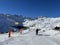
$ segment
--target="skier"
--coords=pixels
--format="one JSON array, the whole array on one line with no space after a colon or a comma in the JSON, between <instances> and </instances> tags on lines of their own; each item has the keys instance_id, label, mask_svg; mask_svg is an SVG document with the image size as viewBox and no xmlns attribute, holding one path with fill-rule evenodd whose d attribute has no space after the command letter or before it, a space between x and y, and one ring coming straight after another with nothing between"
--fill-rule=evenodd
<instances>
[{"instance_id":1,"label":"skier","mask_svg":"<svg viewBox=\"0 0 60 45\"><path fill-rule=\"evenodd\" d=\"M8 36L10 39L11 35L11 30L9 30L8 32Z\"/></svg>"},{"instance_id":2,"label":"skier","mask_svg":"<svg viewBox=\"0 0 60 45\"><path fill-rule=\"evenodd\" d=\"M22 27L20 30L20 34L22 34Z\"/></svg>"},{"instance_id":3,"label":"skier","mask_svg":"<svg viewBox=\"0 0 60 45\"><path fill-rule=\"evenodd\" d=\"M36 29L36 35L38 35L38 29Z\"/></svg>"}]
</instances>

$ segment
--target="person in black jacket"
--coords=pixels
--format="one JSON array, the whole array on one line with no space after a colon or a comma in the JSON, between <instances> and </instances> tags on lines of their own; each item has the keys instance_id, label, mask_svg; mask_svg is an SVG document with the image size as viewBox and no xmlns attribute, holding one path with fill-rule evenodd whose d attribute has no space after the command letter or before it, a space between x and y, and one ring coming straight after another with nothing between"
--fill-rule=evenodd
<instances>
[{"instance_id":1,"label":"person in black jacket","mask_svg":"<svg viewBox=\"0 0 60 45\"><path fill-rule=\"evenodd\" d=\"M38 29L36 29L36 35L38 35Z\"/></svg>"}]
</instances>

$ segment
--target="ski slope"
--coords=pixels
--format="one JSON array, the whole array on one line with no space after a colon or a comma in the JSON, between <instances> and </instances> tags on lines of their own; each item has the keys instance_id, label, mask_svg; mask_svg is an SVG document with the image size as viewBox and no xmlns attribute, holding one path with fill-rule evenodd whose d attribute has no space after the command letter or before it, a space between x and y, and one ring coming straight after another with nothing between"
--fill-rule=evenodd
<instances>
[{"instance_id":1,"label":"ski slope","mask_svg":"<svg viewBox=\"0 0 60 45\"><path fill-rule=\"evenodd\" d=\"M47 37L42 37L38 36L40 37L36 36L31 36L33 37L27 36L20 36L18 37L12 37L12 38L1 43L1 45L57 45L57 42L56 44L57 40L56 42L53 40ZM60 44L60 43L59 42L59 44Z\"/></svg>"},{"instance_id":2,"label":"ski slope","mask_svg":"<svg viewBox=\"0 0 60 45\"><path fill-rule=\"evenodd\" d=\"M54 30L52 29L56 26L60 26L60 17L58 18L47 18L43 17L45 18L40 18L33 20L29 20L27 19L24 23L23 22L24 26L28 26L30 28L28 29L23 31L23 33L21 34L18 32L12 33L10 38L8 38L8 34L7 33L5 34L0 34L0 45L60 45L60 31L56 30ZM37 33L39 33L39 35L36 35L36 30L37 28L41 30Z\"/></svg>"},{"instance_id":3,"label":"ski slope","mask_svg":"<svg viewBox=\"0 0 60 45\"><path fill-rule=\"evenodd\" d=\"M60 33L58 36L58 32L57 34L54 30L55 34L50 36L46 35L42 34L44 35L35 35L35 31L30 31L29 33L23 34L22 35L19 33L12 33L11 35L11 39L10 37L9 39L7 34L4 34L0 35L0 45L60 45L60 35L59 37ZM56 33L57 35L55 35ZM51 30L51 32L52 32L52 31ZM39 33L40 33L40 32L39 31Z\"/></svg>"}]
</instances>

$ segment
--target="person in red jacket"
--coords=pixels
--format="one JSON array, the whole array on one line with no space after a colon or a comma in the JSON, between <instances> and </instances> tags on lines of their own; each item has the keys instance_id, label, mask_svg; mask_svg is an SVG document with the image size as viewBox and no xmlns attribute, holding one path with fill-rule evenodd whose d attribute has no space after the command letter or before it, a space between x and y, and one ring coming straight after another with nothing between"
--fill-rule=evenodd
<instances>
[{"instance_id":1,"label":"person in red jacket","mask_svg":"<svg viewBox=\"0 0 60 45\"><path fill-rule=\"evenodd\" d=\"M22 34L22 27L20 30L20 34Z\"/></svg>"},{"instance_id":2,"label":"person in red jacket","mask_svg":"<svg viewBox=\"0 0 60 45\"><path fill-rule=\"evenodd\" d=\"M11 30L9 30L8 32L8 36L10 39L11 35Z\"/></svg>"}]
</instances>

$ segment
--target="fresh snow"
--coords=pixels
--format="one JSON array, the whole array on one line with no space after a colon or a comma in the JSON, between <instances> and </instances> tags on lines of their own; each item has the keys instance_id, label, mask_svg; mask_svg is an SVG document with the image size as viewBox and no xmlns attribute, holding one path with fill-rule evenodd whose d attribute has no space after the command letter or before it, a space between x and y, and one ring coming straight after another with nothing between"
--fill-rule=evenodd
<instances>
[{"instance_id":1,"label":"fresh snow","mask_svg":"<svg viewBox=\"0 0 60 45\"><path fill-rule=\"evenodd\" d=\"M52 30L55 29L53 28L57 26L60 27L60 17L56 18L47 18L43 17L45 18L39 18L34 20L30 20L26 19L24 23L23 21L23 25L29 27L27 30L23 30L22 34L19 33L21 32L15 32L13 33L12 31L11 36L12 37L8 38L8 33L2 34L0 34L0 45L60 45L60 31L56 30ZM36 29L37 29L41 30L39 32L38 31L39 35L36 35Z\"/></svg>"}]
</instances>

